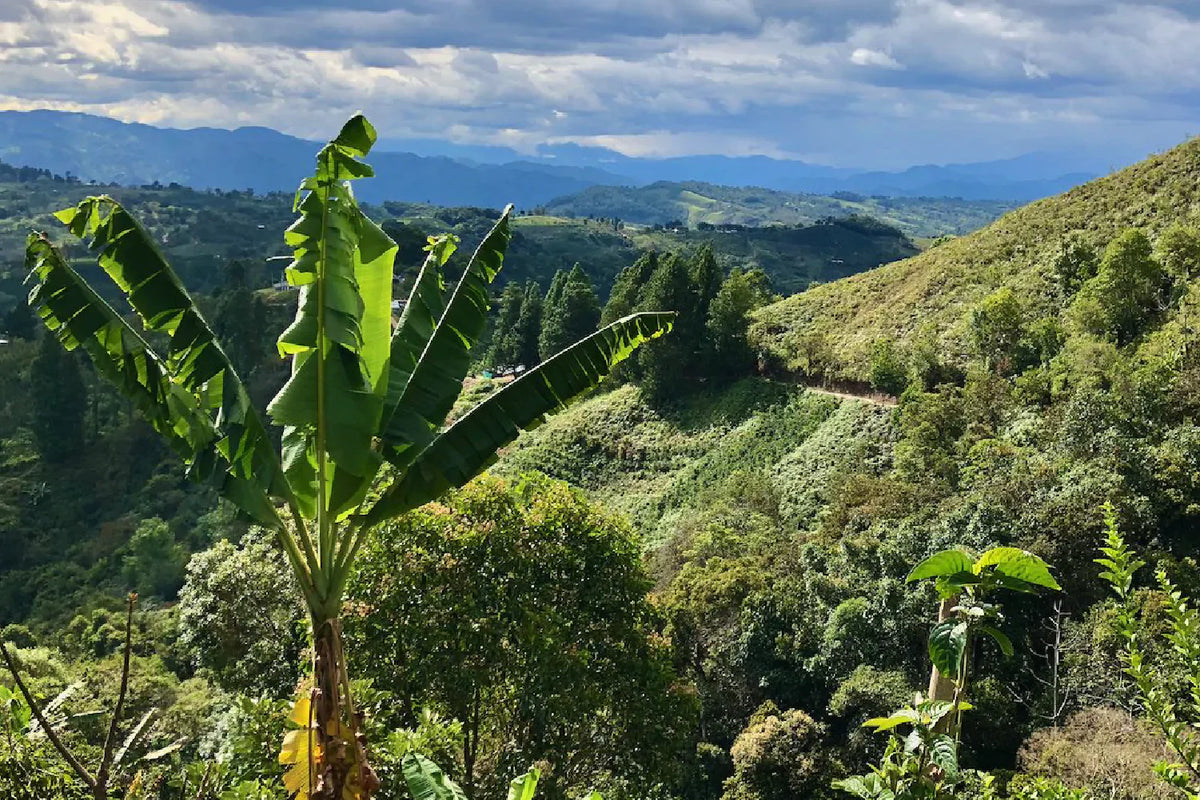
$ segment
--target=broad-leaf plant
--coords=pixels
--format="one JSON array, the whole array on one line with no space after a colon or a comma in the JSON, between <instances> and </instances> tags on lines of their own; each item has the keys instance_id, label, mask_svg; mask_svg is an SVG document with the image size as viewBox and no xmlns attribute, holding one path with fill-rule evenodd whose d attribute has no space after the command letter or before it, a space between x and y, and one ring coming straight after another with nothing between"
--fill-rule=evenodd
<instances>
[{"instance_id":1,"label":"broad-leaf plant","mask_svg":"<svg viewBox=\"0 0 1200 800\"><path fill-rule=\"evenodd\" d=\"M938 731L939 723L952 715L971 708L970 704L918 699L913 705L893 712L890 716L870 719L863 724L878 732L893 732L880 763L871 767L871 773L834 781L833 787L865 800L942 800L953 796L953 789L959 778L958 749L953 737ZM893 734L901 725L911 728L902 740Z\"/></svg>"},{"instance_id":2,"label":"broad-leaf plant","mask_svg":"<svg viewBox=\"0 0 1200 800\"><path fill-rule=\"evenodd\" d=\"M949 701L956 708L955 712L940 719L939 730L949 730L957 736L961 718L962 703L966 695L972 641L978 633L992 638L1006 657L1013 655L1013 646L1009 637L1000 629L1003 619L1002 607L991 599L998 589L1032 594L1040 589L1056 591L1061 589L1046 563L1035 554L1013 547L994 547L974 559L967 553L954 549L939 552L919 563L908 575L907 582L933 579L940 602L939 619L928 635L928 650L932 666L928 695L930 700Z\"/></svg>"},{"instance_id":3,"label":"broad-leaf plant","mask_svg":"<svg viewBox=\"0 0 1200 800\"><path fill-rule=\"evenodd\" d=\"M301 183L294 202L298 217L284 235L294 254L285 276L299 291L295 320L278 339L279 354L291 359L291 376L266 409L278 436L259 413L220 342L147 231L112 197L91 197L56 215L75 236L89 241L104 272L120 289L141 322L137 328L100 297L42 232L30 235L26 253L31 305L65 348L85 350L100 373L127 396L186 463L189 477L208 483L249 518L273 531L295 574L311 619L314 656L312 685L298 700L279 759L290 766L284 782L294 796L343 800L370 797L378 787L350 689L339 621L344 591L360 544L371 526L433 500L450 488L461 486L493 462L499 449L600 380L639 345L671 330L673 312L628 315L554 355L447 424L486 321L490 285L498 275L510 237L510 206L481 242L455 286L448 286L443 270L458 241L451 235L430 238L427 256L398 319L392 317L393 268L398 246L357 205L349 182L374 174L363 160L377 138L366 118L356 114L316 156L316 172Z\"/></svg>"},{"instance_id":4,"label":"broad-leaf plant","mask_svg":"<svg viewBox=\"0 0 1200 800\"><path fill-rule=\"evenodd\" d=\"M955 796L954 790L960 779L958 752L962 713L973 708L966 700L973 639L980 633L992 638L1006 657L1014 653L1010 638L1000 629L1004 613L991 597L999 589L1032 594L1040 589L1061 590L1046 563L1035 554L1013 547L995 547L976 558L956 548L939 552L917 564L907 576L907 583L933 579L940 603L939 618L928 637L928 650L932 666L928 697L917 696L913 705L865 722L863 726L891 735L882 761L868 773L833 782L834 787L854 796L874 800L939 800ZM894 734L902 726L910 729L902 740Z\"/></svg>"}]
</instances>

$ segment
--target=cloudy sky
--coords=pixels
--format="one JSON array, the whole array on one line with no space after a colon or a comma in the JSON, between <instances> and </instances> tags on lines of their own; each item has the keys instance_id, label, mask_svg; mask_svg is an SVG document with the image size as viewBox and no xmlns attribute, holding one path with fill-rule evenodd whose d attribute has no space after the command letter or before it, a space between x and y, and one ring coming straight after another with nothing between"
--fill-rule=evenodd
<instances>
[{"instance_id":1,"label":"cloudy sky","mask_svg":"<svg viewBox=\"0 0 1200 800\"><path fill-rule=\"evenodd\" d=\"M351 111L363 109L388 138L425 137L530 150L541 143L573 142L611 147L630 155L765 154L847 166L888 167L1005 157L1036 149L1086 150L1120 162L1172 146L1200 130L1200 2L1192 0L1134 3L1069 0L313 0L0 0L0 109L59 108L172 127L264 125L309 138L325 139Z\"/></svg>"}]
</instances>

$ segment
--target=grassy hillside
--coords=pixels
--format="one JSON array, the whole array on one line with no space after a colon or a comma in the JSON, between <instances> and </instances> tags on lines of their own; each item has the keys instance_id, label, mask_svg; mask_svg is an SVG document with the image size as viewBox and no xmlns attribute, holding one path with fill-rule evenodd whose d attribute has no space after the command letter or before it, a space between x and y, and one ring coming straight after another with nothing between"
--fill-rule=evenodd
<instances>
[{"instance_id":1,"label":"grassy hillside","mask_svg":"<svg viewBox=\"0 0 1200 800\"><path fill-rule=\"evenodd\" d=\"M606 795L690 798L804 797L835 800L829 782L878 761L884 743L861 725L908 702L929 681L929 632L938 606L933 587L904 581L914 564L945 547L1021 546L1049 560L1064 592L999 596L1010 654L981 638L971 645L970 712L961 735L963 766L1063 779L1097 797L1153 798L1151 762L1164 752L1152 735L1107 734L1088 721L1130 702L1111 605L1094 561L1107 512L1152 566L1137 577L1137 636L1148 642L1164 629L1163 598L1147 581L1158 566L1190 596L1200 596L1195 529L1200 520L1200 348L1178 347L1196 337L1178 313L1186 285L1155 272L1152 303L1141 325L1110 341L1079 327L1071 309L1104 272L1068 292L1054 276L1061 239L1071 232L1097 251L1131 224L1156 233L1195 210L1195 144L1112 179L1010 215L987 231L891 267L816 288L766 310L756 322L760 343L779 361L832 359L832 373L862 378L873 343L889 334L910 354L926 329L930 360L964 368L923 372L909 362L895 408L836 398L787 382L754 376L722 386L678 368L650 394L633 385L606 387L516 440L494 467L508 477L536 470L567 480L633 523L620 540L635 596L653 602L623 651L653 643L671 685L619 684L632 705L678 695L690 710L674 726L680 753ZM265 552L208 490L186 483L175 459L90 371L78 374L74 393L40 377L72 375L71 359L35 341L16 341L0 353L0 617L6 636L36 650L53 697L78 674L116 676L120 595L132 585L144 594L135 702L164 709L147 749L186 740L171 763L211 761L210 745L235 751L229 780L277 779L278 734L288 703L250 702L255 663L267 666L277 699L292 695L299 652L278 632L302 630ZM476 538L498 560L463 572L465 550L433 550L416 538L363 568L395 588L394 604L351 594L348 609L397 616L353 640L357 657L386 681L418 661L421 647L445 657L446 688L478 708L481 690L459 693L475 673L497 669L491 652L463 659L460 646L509 618L539 639L539 650L578 656L590 675L601 663L573 632L604 629L563 601L579 592L602 619L631 603L608 600L609 573L552 560L536 541L511 558L502 547L509 527L551 527L570 552L594 550L596 527L576 528L576 499L558 489L556 508L514 517L477 485L398 522L379 538L411 534L423 518ZM509 269L555 268L577 255L596 272L646 246L680 250L711 239L724 259L759 258L767 245L782 259L807 247L829 259L789 257L796 271L854 250L854 238L904 240L861 218L790 228L676 231L522 216ZM252 367L243 373L261 406L284 369L270 344L291 309L289 295L232 290L207 300L222 331ZM174 249L221 203L256 203L252 198L202 195L177 206L169 187L137 196L154 230ZM410 254L427 231L456 230L467 244L492 218L487 209L385 209ZM964 344L967 316L996 287L1008 287L1024 313L1021 337L1000 325L999 358ZM424 685L405 695L376 683L364 708L398 746L408 747L411 717L386 718L392 708L454 709ZM277 227L215 217L214 244L241 230L248 245L277 240ZM1154 644L1148 654L1165 687L1188 687L1188 667ZM582 744L555 745L551 767L597 752L625 756L587 731ZM219 645L239 660L201 661L195 633L216 634L236 629L236 645ZM47 203L88 188L61 181L12 193L15 202ZM563 686L561 668L530 681L529 661L509 661L519 687ZM431 577L393 580L404 552L429 555ZM624 736L613 715L564 708L556 719L590 721ZM522 745L520 735L482 727L495 752ZM542 704L492 702L512 696L506 688L487 695L498 716ZM558 617L574 630L569 638L545 637L542 621ZM644 381L655 365L645 349L627 367ZM465 389L476 400L502 381L473 377ZM512 586L537 596L537 601L508 612ZM242 629L280 611L280 627ZM464 775L451 742L447 771ZM515 749L518 769L541 758ZM526 568L551 564L553 583ZM437 736L439 711L420 716ZM184 571L191 552L207 565ZM211 269L220 248L196 262ZM1200 235L1191 250L1200 273ZM527 498L536 480L513 490ZM1015 356L1030 338L1038 348Z\"/></svg>"},{"instance_id":2,"label":"grassy hillside","mask_svg":"<svg viewBox=\"0 0 1200 800\"><path fill-rule=\"evenodd\" d=\"M704 506L716 495L728 490L740 495L752 494L755 482L772 487L783 524L790 529L814 532L842 477L852 471L877 472L890 466L893 423L890 409L814 394L800 387L758 379L747 379L729 388L702 393L669 410L648 407L637 388L627 385L600 395L548 420L544 426L519 440L496 468L504 475L537 469L586 489L604 505L626 513L643 533L647 546L654 549L668 541L681 515Z\"/></svg>"},{"instance_id":3,"label":"grassy hillside","mask_svg":"<svg viewBox=\"0 0 1200 800\"><path fill-rule=\"evenodd\" d=\"M895 409L825 395L761 377L696 392L684 381L655 405L630 385L595 395L518 440L495 467L506 474L538 469L581 486L595 499L628 515L643 535L671 641L699 693L705 741L730 750L736 760L766 733L753 720L766 709L802 709L821 721L847 766L862 761L861 722L924 687L935 594L904 582L914 564L943 548L1021 547L1046 558L1063 590L1051 596L998 596L1012 652L972 644L970 704L963 730L964 763L984 769L1020 769L1100 796L1165 797L1147 778L1163 744L1150 737L1133 746L1123 767L1108 747L1121 736L1097 731L1096 717L1122 702L1124 681L1112 605L1094 559L1109 518L1153 567L1135 577L1138 638L1164 624L1152 570L1158 567L1190 597L1200 596L1195 530L1200 518L1200 349L1196 345L1194 281L1200 273L1200 233L1170 225L1196 221L1200 196L1200 139L1119 174L1009 214L975 235L941 244L920 256L808 290L757 312L754 333L767 359L794 370L862 380L889 364ZM1183 684L1163 645L1154 668L1165 693ZM1110 789L1082 770L1102 763Z\"/></svg>"},{"instance_id":4,"label":"grassy hillside","mask_svg":"<svg viewBox=\"0 0 1200 800\"><path fill-rule=\"evenodd\" d=\"M716 225L731 223L756 226L770 224L807 225L829 216L867 215L883 221L914 237L932 237L964 234L981 227L1013 207L1014 203L941 197L876 197L841 191L833 196L784 192L758 187L736 187L697 182L661 182L642 187L592 186L574 195L558 198L546 206L547 213L572 217L612 217L639 224L650 225L681 221L692 227L704 223Z\"/></svg>"},{"instance_id":5,"label":"grassy hillside","mask_svg":"<svg viewBox=\"0 0 1200 800\"><path fill-rule=\"evenodd\" d=\"M1031 319L1057 314L1062 301L1055 291L1054 264L1069 237L1075 237L1098 253L1125 228L1142 228L1152 238L1175 222L1194 221L1200 210L1200 138L1112 175L1011 212L975 234L944 242L914 257L796 295L759 311L752 333L763 350L791 369L802 366L806 340L821 339L835 375L865 379L873 343L886 337L911 346L919 332L933 334L941 343L940 350L953 360L964 361L967 315L983 298L1001 287L1011 287Z\"/></svg>"}]
</instances>

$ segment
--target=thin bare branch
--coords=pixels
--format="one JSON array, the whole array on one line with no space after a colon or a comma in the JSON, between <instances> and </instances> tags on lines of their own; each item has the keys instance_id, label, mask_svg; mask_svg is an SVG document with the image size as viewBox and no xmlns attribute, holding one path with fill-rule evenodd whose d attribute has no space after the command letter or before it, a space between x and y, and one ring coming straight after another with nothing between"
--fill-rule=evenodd
<instances>
[{"instance_id":1,"label":"thin bare branch","mask_svg":"<svg viewBox=\"0 0 1200 800\"><path fill-rule=\"evenodd\" d=\"M13 659L4 642L0 639L0 653L3 657L9 670L13 676L14 681L30 708L32 713L54 748L67 762L80 778L90 789L94 790L97 785L97 781L73 753L59 738L52 726L48 724L39 705L25 684Z\"/></svg>"},{"instance_id":2,"label":"thin bare branch","mask_svg":"<svg viewBox=\"0 0 1200 800\"><path fill-rule=\"evenodd\" d=\"M199 784L194 800L202 800L204 794L208 784L209 779L214 765L213 762L209 762L206 767Z\"/></svg>"},{"instance_id":3,"label":"thin bare branch","mask_svg":"<svg viewBox=\"0 0 1200 800\"><path fill-rule=\"evenodd\" d=\"M107 788L110 767L113 761L118 728L128 688L132 642L132 620L134 609L138 596L136 592L131 592L128 597L122 672L119 694L113 713L105 741L102 760L96 778L95 788L98 792Z\"/></svg>"}]
</instances>

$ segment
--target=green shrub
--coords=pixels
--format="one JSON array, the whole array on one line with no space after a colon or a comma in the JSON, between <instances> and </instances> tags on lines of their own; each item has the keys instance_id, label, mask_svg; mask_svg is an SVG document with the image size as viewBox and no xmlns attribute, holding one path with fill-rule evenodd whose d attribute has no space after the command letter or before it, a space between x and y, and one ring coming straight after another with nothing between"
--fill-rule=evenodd
<instances>
[{"instance_id":1,"label":"green shrub","mask_svg":"<svg viewBox=\"0 0 1200 800\"><path fill-rule=\"evenodd\" d=\"M167 523L155 517L141 521L128 544L122 565L122 573L129 587L143 596L155 596L167 599L173 599L183 584L188 555L184 547L177 543Z\"/></svg>"},{"instance_id":2,"label":"green shrub","mask_svg":"<svg viewBox=\"0 0 1200 800\"><path fill-rule=\"evenodd\" d=\"M908 366L892 339L881 339L873 344L869 381L872 387L888 394L896 396L901 395L908 384Z\"/></svg>"},{"instance_id":3,"label":"green shrub","mask_svg":"<svg viewBox=\"0 0 1200 800\"><path fill-rule=\"evenodd\" d=\"M1058 779L1017 775L1009 783L1007 788L1009 800L1090 800L1093 796L1085 789L1071 788Z\"/></svg>"},{"instance_id":4,"label":"green shrub","mask_svg":"<svg viewBox=\"0 0 1200 800\"><path fill-rule=\"evenodd\" d=\"M278 697L290 696L299 676L303 643L303 610L297 599L293 578L283 556L269 537L258 531L245 536L239 548L224 540L190 559L179 605L180 646L191 668L201 670L227 691Z\"/></svg>"},{"instance_id":5,"label":"green shrub","mask_svg":"<svg viewBox=\"0 0 1200 800\"><path fill-rule=\"evenodd\" d=\"M0 639L16 648L27 649L31 649L37 646L36 638L30 629L24 625L15 623L5 626L0 632Z\"/></svg>"},{"instance_id":6,"label":"green shrub","mask_svg":"<svg viewBox=\"0 0 1200 800\"><path fill-rule=\"evenodd\" d=\"M887 715L893 709L901 707L911 700L914 694L914 687L905 674L895 670L882 670L867 664L860 664L837 688L829 702L829 711L843 725L847 767L855 772L864 769L869 759L878 757L883 743L870 731L862 725L868 719Z\"/></svg>"},{"instance_id":7,"label":"green shrub","mask_svg":"<svg viewBox=\"0 0 1200 800\"><path fill-rule=\"evenodd\" d=\"M373 532L364 544L346 596L354 612L345 622L354 668L395 699L384 711L391 726L415 728L419 710L428 707L462 722L464 738L455 769L467 790L490 795L506 786L514 771L544 759L554 767L543 776L542 796L562 797L568 789L591 782L643 778L647 784L673 784L690 740L695 710L690 694L677 684L667 643L655 633L658 619L646 596L651 585L642 567L640 543L624 522L593 504L565 484L532 474L514 484L495 477L484 477Z\"/></svg>"},{"instance_id":8,"label":"green shrub","mask_svg":"<svg viewBox=\"0 0 1200 800\"><path fill-rule=\"evenodd\" d=\"M818 798L831 796L828 777L839 769L823 744L824 727L802 710L792 709L779 713L770 713L758 720L754 720L737 738L731 750L735 773L726 783L723 800L790 800L794 798Z\"/></svg>"}]
</instances>

